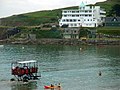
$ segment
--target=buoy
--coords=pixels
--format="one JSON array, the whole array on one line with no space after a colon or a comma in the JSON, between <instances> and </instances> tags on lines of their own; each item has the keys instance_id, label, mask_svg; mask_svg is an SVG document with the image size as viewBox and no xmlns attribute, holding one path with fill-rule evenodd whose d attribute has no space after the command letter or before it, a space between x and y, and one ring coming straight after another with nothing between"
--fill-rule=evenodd
<instances>
[{"instance_id":1,"label":"buoy","mask_svg":"<svg viewBox=\"0 0 120 90\"><path fill-rule=\"evenodd\" d=\"M80 48L80 52L82 49L83 48Z\"/></svg>"},{"instance_id":2,"label":"buoy","mask_svg":"<svg viewBox=\"0 0 120 90\"><path fill-rule=\"evenodd\" d=\"M24 47L21 48L24 49Z\"/></svg>"}]
</instances>

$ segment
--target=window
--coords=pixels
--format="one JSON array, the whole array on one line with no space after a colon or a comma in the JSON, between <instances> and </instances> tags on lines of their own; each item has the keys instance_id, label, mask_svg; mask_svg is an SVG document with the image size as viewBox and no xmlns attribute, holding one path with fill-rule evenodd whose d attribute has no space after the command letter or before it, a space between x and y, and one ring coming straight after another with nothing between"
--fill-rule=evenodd
<instances>
[{"instance_id":1,"label":"window","mask_svg":"<svg viewBox=\"0 0 120 90\"><path fill-rule=\"evenodd\" d=\"M67 13L67 11L64 11L64 13Z\"/></svg>"},{"instance_id":2,"label":"window","mask_svg":"<svg viewBox=\"0 0 120 90\"><path fill-rule=\"evenodd\" d=\"M70 20L66 19L67 22L70 22L68 21Z\"/></svg>"},{"instance_id":3,"label":"window","mask_svg":"<svg viewBox=\"0 0 120 90\"><path fill-rule=\"evenodd\" d=\"M64 17L67 17L67 15L64 15Z\"/></svg>"},{"instance_id":4,"label":"window","mask_svg":"<svg viewBox=\"0 0 120 90\"><path fill-rule=\"evenodd\" d=\"M70 13L70 11L67 12Z\"/></svg>"},{"instance_id":5,"label":"window","mask_svg":"<svg viewBox=\"0 0 120 90\"><path fill-rule=\"evenodd\" d=\"M73 26L73 24L70 25Z\"/></svg>"},{"instance_id":6,"label":"window","mask_svg":"<svg viewBox=\"0 0 120 90\"><path fill-rule=\"evenodd\" d=\"M74 22L76 22L76 19L73 19Z\"/></svg>"},{"instance_id":7,"label":"window","mask_svg":"<svg viewBox=\"0 0 120 90\"><path fill-rule=\"evenodd\" d=\"M73 32L76 33L76 30Z\"/></svg>"},{"instance_id":8,"label":"window","mask_svg":"<svg viewBox=\"0 0 120 90\"><path fill-rule=\"evenodd\" d=\"M72 17L75 17L75 15L72 15Z\"/></svg>"},{"instance_id":9,"label":"window","mask_svg":"<svg viewBox=\"0 0 120 90\"><path fill-rule=\"evenodd\" d=\"M92 12L92 10L89 10L89 12Z\"/></svg>"},{"instance_id":10,"label":"window","mask_svg":"<svg viewBox=\"0 0 120 90\"><path fill-rule=\"evenodd\" d=\"M85 11L86 14L88 11Z\"/></svg>"},{"instance_id":11,"label":"window","mask_svg":"<svg viewBox=\"0 0 120 90\"><path fill-rule=\"evenodd\" d=\"M69 18L71 15L68 15Z\"/></svg>"},{"instance_id":12,"label":"window","mask_svg":"<svg viewBox=\"0 0 120 90\"><path fill-rule=\"evenodd\" d=\"M91 15L90 13L89 17L93 16Z\"/></svg>"},{"instance_id":13,"label":"window","mask_svg":"<svg viewBox=\"0 0 120 90\"><path fill-rule=\"evenodd\" d=\"M83 16L85 15L80 15Z\"/></svg>"},{"instance_id":14,"label":"window","mask_svg":"<svg viewBox=\"0 0 120 90\"><path fill-rule=\"evenodd\" d=\"M84 12L84 10L79 11L82 12Z\"/></svg>"},{"instance_id":15,"label":"window","mask_svg":"<svg viewBox=\"0 0 120 90\"><path fill-rule=\"evenodd\" d=\"M63 19L62 22L65 22L65 19Z\"/></svg>"},{"instance_id":16,"label":"window","mask_svg":"<svg viewBox=\"0 0 120 90\"><path fill-rule=\"evenodd\" d=\"M75 11L72 11L72 13L75 13Z\"/></svg>"},{"instance_id":17,"label":"window","mask_svg":"<svg viewBox=\"0 0 120 90\"><path fill-rule=\"evenodd\" d=\"M77 24L74 24L74 26L77 26Z\"/></svg>"},{"instance_id":18,"label":"window","mask_svg":"<svg viewBox=\"0 0 120 90\"><path fill-rule=\"evenodd\" d=\"M70 19L70 22L72 22L72 19Z\"/></svg>"}]
</instances>

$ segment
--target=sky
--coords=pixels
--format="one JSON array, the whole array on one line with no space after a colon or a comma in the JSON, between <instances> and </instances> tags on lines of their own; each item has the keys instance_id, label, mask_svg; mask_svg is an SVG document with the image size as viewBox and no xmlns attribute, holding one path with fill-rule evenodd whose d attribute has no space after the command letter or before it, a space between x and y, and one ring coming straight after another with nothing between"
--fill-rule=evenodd
<instances>
[{"instance_id":1,"label":"sky","mask_svg":"<svg viewBox=\"0 0 120 90\"><path fill-rule=\"evenodd\" d=\"M72 6L76 6L80 5L81 2L87 2L87 4L93 4L97 2L105 1L107 0L0 0L0 18L1 18L13 15L17 15L19 14L31 12L45 10L51 10L61 8Z\"/></svg>"}]
</instances>

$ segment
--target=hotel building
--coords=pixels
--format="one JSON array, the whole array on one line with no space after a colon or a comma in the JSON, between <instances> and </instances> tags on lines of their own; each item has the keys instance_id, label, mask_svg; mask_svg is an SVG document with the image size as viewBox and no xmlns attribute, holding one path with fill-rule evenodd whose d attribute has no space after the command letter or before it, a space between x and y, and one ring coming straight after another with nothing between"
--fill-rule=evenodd
<instances>
[{"instance_id":1,"label":"hotel building","mask_svg":"<svg viewBox=\"0 0 120 90\"><path fill-rule=\"evenodd\" d=\"M99 7L101 6L91 6L93 5L87 6L82 2L78 9L74 10L76 9L70 10L63 10L62 13L62 17L59 21L59 25L60 27L64 25L68 25L68 27L95 27L102 26L105 20L106 15L105 17L106 12Z\"/></svg>"}]
</instances>

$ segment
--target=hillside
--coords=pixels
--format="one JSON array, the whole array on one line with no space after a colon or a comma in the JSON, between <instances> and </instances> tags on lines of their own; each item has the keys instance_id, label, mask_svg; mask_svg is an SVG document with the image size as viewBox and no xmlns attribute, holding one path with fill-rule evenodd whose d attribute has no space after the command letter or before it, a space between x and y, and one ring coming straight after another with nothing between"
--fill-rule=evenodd
<instances>
[{"instance_id":1,"label":"hillside","mask_svg":"<svg viewBox=\"0 0 120 90\"><path fill-rule=\"evenodd\" d=\"M77 6L73 6L75 7L70 7L58 9L52 10L40 11L28 13L18 15L14 15L10 17L4 18L1 19L1 22L2 26L36 26L47 23L58 23L58 21L61 17L61 10L66 9L74 9L79 7ZM107 11L107 15L109 15L110 11L113 6L113 5L118 4L120 4L119 2L120 2L119 0L106 0L108 1L96 3L95 5L98 5L105 9Z\"/></svg>"},{"instance_id":2,"label":"hillside","mask_svg":"<svg viewBox=\"0 0 120 90\"><path fill-rule=\"evenodd\" d=\"M100 8L104 8L106 11L108 16L110 14L110 10L112 10L112 8L115 4L119 4L120 6L120 0L106 0L108 1L96 3L95 5L98 5L102 7Z\"/></svg>"}]
</instances>

